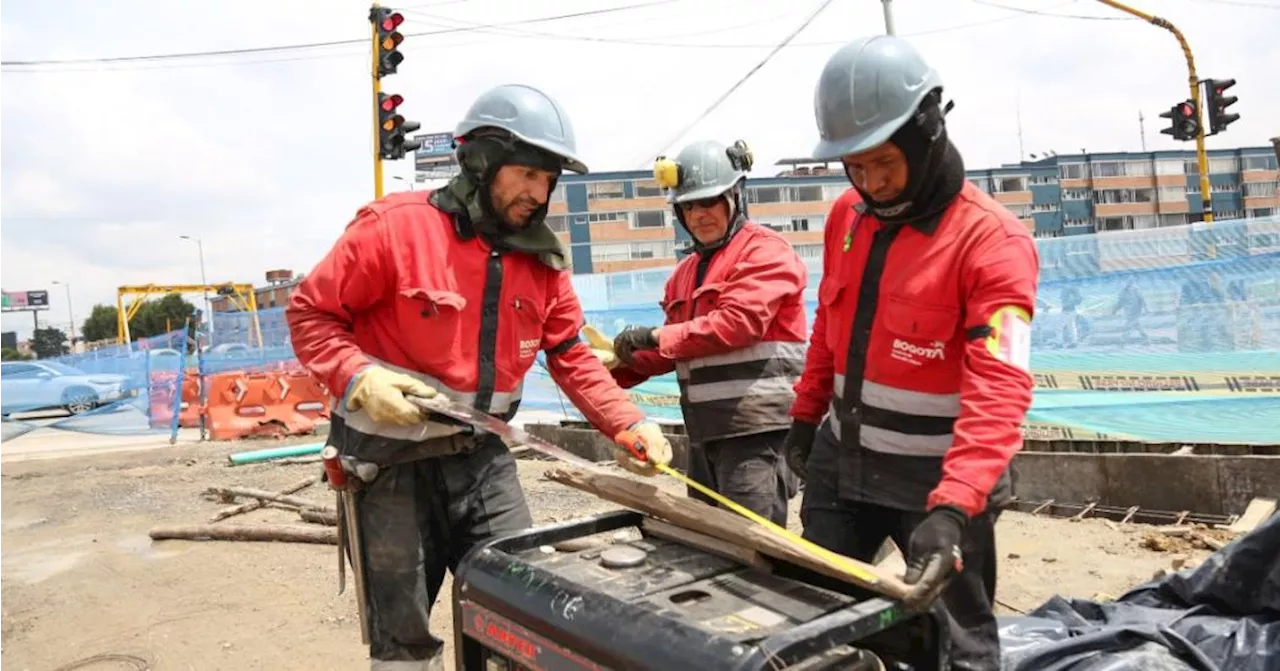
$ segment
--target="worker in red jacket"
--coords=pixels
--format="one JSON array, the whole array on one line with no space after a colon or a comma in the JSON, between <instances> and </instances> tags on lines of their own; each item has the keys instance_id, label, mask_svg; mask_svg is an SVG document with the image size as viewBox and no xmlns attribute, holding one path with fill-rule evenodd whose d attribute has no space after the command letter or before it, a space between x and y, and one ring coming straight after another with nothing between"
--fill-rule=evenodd
<instances>
[{"instance_id":1,"label":"worker in red jacket","mask_svg":"<svg viewBox=\"0 0 1280 671\"><path fill-rule=\"evenodd\" d=\"M820 140L814 153L817 159L841 161L853 187L835 201L826 222L823 272L814 327L788 439L788 460L807 479L801 514L806 537L834 551L870 561L887 536L905 550L908 582L916 586L909 605L920 608L940 592L951 620L954 669L999 669L999 643L993 609L996 569L994 522L1010 491L1007 467L1022 443L1021 426L1032 399L1033 380L1029 370L1030 326L1037 288L1038 258L1032 237L1016 216L966 180L962 159L945 132L941 77L908 42L889 35L852 41L829 58L816 89L815 107Z\"/></svg>"},{"instance_id":2,"label":"worker in red jacket","mask_svg":"<svg viewBox=\"0 0 1280 671\"><path fill-rule=\"evenodd\" d=\"M498 437L423 412L405 396L434 397L437 393L503 419L512 418L520 402L523 378L542 351L552 378L597 429L612 437L629 428L645 441L651 461L669 463L672 449L657 426L646 419L577 334L585 318L570 281L568 251L545 222L549 197L564 169L585 174L568 117L552 98L528 86L506 85L480 95L455 130L460 174L439 190L395 193L363 207L333 248L295 290L287 312L293 347L300 361L337 395L329 441L347 455L382 467L357 497L367 579L372 669L443 669L442 642L428 631L429 614L445 576L471 548L501 534L522 530L532 524L512 454ZM652 474L652 464L639 464L619 450L618 459L630 470Z\"/></svg>"},{"instance_id":3,"label":"worker in red jacket","mask_svg":"<svg viewBox=\"0 0 1280 671\"><path fill-rule=\"evenodd\" d=\"M791 246L780 234L749 221L744 183L753 158L742 141L731 147L712 141L690 143L673 161L660 158L654 170L658 183L668 189L676 218L693 239L691 253L679 263L665 286L663 327L629 327L615 337L614 351L621 363L612 374L626 388L676 369L686 430L690 443L689 476L763 517L785 526L789 499L797 492L798 482L787 466L783 445L790 423L789 410L795 398L793 387L803 369L807 327L803 298L808 272ZM688 495L715 503L692 488Z\"/></svg>"}]
</instances>

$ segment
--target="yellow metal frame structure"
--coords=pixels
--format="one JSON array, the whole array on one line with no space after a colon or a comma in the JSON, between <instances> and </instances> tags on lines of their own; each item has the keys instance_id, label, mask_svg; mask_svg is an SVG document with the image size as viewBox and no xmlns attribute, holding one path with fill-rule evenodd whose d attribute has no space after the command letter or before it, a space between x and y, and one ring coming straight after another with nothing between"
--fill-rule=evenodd
<instances>
[{"instance_id":1,"label":"yellow metal frame structure","mask_svg":"<svg viewBox=\"0 0 1280 671\"><path fill-rule=\"evenodd\" d=\"M122 286L118 288L117 303L118 333L118 343L123 345L131 342L129 322L137 313L150 295L175 293L179 294L213 292L220 295L225 295L241 310L251 313L252 335L260 349L263 345L254 285L245 283L222 283L224 284L162 285L151 284L145 285ZM126 308L125 301L127 296L141 295ZM230 294L223 294L228 289L232 290Z\"/></svg>"}]
</instances>

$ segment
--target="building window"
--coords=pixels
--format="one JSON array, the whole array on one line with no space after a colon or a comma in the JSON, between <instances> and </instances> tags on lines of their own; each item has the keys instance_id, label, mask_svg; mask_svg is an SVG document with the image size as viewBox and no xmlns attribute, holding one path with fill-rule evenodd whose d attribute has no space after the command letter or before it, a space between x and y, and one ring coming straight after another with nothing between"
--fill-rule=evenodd
<instances>
[{"instance_id":1,"label":"building window","mask_svg":"<svg viewBox=\"0 0 1280 671\"><path fill-rule=\"evenodd\" d=\"M1056 175L1034 175L1029 178L1029 183L1033 185L1046 185L1059 183Z\"/></svg>"},{"instance_id":2,"label":"building window","mask_svg":"<svg viewBox=\"0 0 1280 671\"><path fill-rule=\"evenodd\" d=\"M1186 174L1186 168L1184 159L1161 159L1156 162L1156 175L1182 175Z\"/></svg>"},{"instance_id":3,"label":"building window","mask_svg":"<svg viewBox=\"0 0 1280 671\"><path fill-rule=\"evenodd\" d=\"M791 202L819 202L823 200L823 189L821 185L807 185L805 186L793 186L788 188L788 194Z\"/></svg>"},{"instance_id":4,"label":"building window","mask_svg":"<svg viewBox=\"0 0 1280 671\"><path fill-rule=\"evenodd\" d=\"M1276 215L1276 208L1255 208L1248 210L1247 215L1249 219L1269 218Z\"/></svg>"},{"instance_id":5,"label":"building window","mask_svg":"<svg viewBox=\"0 0 1280 671\"><path fill-rule=\"evenodd\" d=\"M833 201L839 198L850 186L843 184L841 185L825 185L822 187L823 191L823 199L826 201Z\"/></svg>"},{"instance_id":6,"label":"building window","mask_svg":"<svg viewBox=\"0 0 1280 671\"><path fill-rule=\"evenodd\" d=\"M1143 203L1153 202L1155 195L1155 189L1101 189L1093 191L1093 201L1098 204Z\"/></svg>"},{"instance_id":7,"label":"building window","mask_svg":"<svg viewBox=\"0 0 1280 671\"><path fill-rule=\"evenodd\" d=\"M991 180L987 177L981 177L977 178L972 178L970 181L980 190L987 193L991 193Z\"/></svg>"},{"instance_id":8,"label":"building window","mask_svg":"<svg viewBox=\"0 0 1280 671\"><path fill-rule=\"evenodd\" d=\"M663 189L657 185L653 180L648 181L638 181L634 183L634 194L636 198L640 198L659 197L663 196Z\"/></svg>"},{"instance_id":9,"label":"building window","mask_svg":"<svg viewBox=\"0 0 1280 671\"><path fill-rule=\"evenodd\" d=\"M1085 163L1064 163L1059 166L1059 174L1061 179L1086 179L1088 176L1088 171Z\"/></svg>"},{"instance_id":10,"label":"building window","mask_svg":"<svg viewBox=\"0 0 1280 671\"><path fill-rule=\"evenodd\" d=\"M1244 170L1277 170L1277 157L1269 155L1250 155L1243 157L1244 166Z\"/></svg>"},{"instance_id":11,"label":"building window","mask_svg":"<svg viewBox=\"0 0 1280 671\"><path fill-rule=\"evenodd\" d=\"M1259 197L1272 197L1277 195L1277 191L1280 186L1280 182L1274 181L1268 182L1247 182L1243 184L1243 193L1244 197L1252 198Z\"/></svg>"},{"instance_id":12,"label":"building window","mask_svg":"<svg viewBox=\"0 0 1280 671\"><path fill-rule=\"evenodd\" d=\"M1133 177L1140 176L1151 176L1151 162L1146 160L1131 160L1121 164L1124 175Z\"/></svg>"},{"instance_id":13,"label":"building window","mask_svg":"<svg viewBox=\"0 0 1280 671\"><path fill-rule=\"evenodd\" d=\"M1006 204L1005 207L1012 213L1019 218L1025 218L1029 216L1031 211L1030 206L1025 204Z\"/></svg>"},{"instance_id":14,"label":"building window","mask_svg":"<svg viewBox=\"0 0 1280 671\"><path fill-rule=\"evenodd\" d=\"M1159 215L1159 226L1162 227L1181 226L1187 224L1188 219L1187 214L1181 213L1175 214L1163 214Z\"/></svg>"},{"instance_id":15,"label":"building window","mask_svg":"<svg viewBox=\"0 0 1280 671\"><path fill-rule=\"evenodd\" d=\"M627 212L616 212L600 212L590 213L587 217L589 223L597 223L619 221L628 221L629 217Z\"/></svg>"},{"instance_id":16,"label":"building window","mask_svg":"<svg viewBox=\"0 0 1280 671\"><path fill-rule=\"evenodd\" d=\"M1155 228L1159 226L1159 220L1157 215L1151 214L1146 215L1133 215L1131 218L1132 228L1136 230Z\"/></svg>"},{"instance_id":17,"label":"building window","mask_svg":"<svg viewBox=\"0 0 1280 671\"><path fill-rule=\"evenodd\" d=\"M565 202L565 184L558 184L549 197L549 202Z\"/></svg>"},{"instance_id":18,"label":"building window","mask_svg":"<svg viewBox=\"0 0 1280 671\"><path fill-rule=\"evenodd\" d=\"M995 182L996 192L1000 193L1023 192L1027 191L1027 177L1023 176L1014 176L1010 177L1001 177L995 178Z\"/></svg>"},{"instance_id":19,"label":"building window","mask_svg":"<svg viewBox=\"0 0 1280 671\"><path fill-rule=\"evenodd\" d=\"M1210 184L1211 193L1236 192L1238 191L1238 187L1234 184Z\"/></svg>"},{"instance_id":20,"label":"building window","mask_svg":"<svg viewBox=\"0 0 1280 671\"><path fill-rule=\"evenodd\" d=\"M624 197L623 183L620 181L611 181L607 182L588 183L588 199L619 199Z\"/></svg>"},{"instance_id":21,"label":"building window","mask_svg":"<svg viewBox=\"0 0 1280 671\"><path fill-rule=\"evenodd\" d=\"M1239 163L1235 157L1228 157L1226 158L1210 158L1208 162L1210 174L1229 174L1239 172Z\"/></svg>"},{"instance_id":22,"label":"building window","mask_svg":"<svg viewBox=\"0 0 1280 671\"><path fill-rule=\"evenodd\" d=\"M590 247L592 260L601 262L630 260L630 244L626 243L602 243L600 244L591 244Z\"/></svg>"},{"instance_id":23,"label":"building window","mask_svg":"<svg viewBox=\"0 0 1280 671\"><path fill-rule=\"evenodd\" d=\"M1083 228L1092 226L1090 220L1086 219L1075 218L1073 219L1066 219L1064 222L1064 228Z\"/></svg>"},{"instance_id":24,"label":"building window","mask_svg":"<svg viewBox=\"0 0 1280 671\"><path fill-rule=\"evenodd\" d=\"M1031 212L1055 212L1059 210L1058 204L1031 204Z\"/></svg>"},{"instance_id":25,"label":"building window","mask_svg":"<svg viewBox=\"0 0 1280 671\"><path fill-rule=\"evenodd\" d=\"M546 225L553 231L558 233L567 232L569 229L568 217L565 215L547 215L545 218Z\"/></svg>"},{"instance_id":26,"label":"building window","mask_svg":"<svg viewBox=\"0 0 1280 671\"><path fill-rule=\"evenodd\" d=\"M823 244L818 243L816 244L807 244L793 245L793 248L799 257L803 259L814 259L823 257Z\"/></svg>"},{"instance_id":27,"label":"building window","mask_svg":"<svg viewBox=\"0 0 1280 671\"><path fill-rule=\"evenodd\" d=\"M1089 190L1085 189L1070 188L1062 190L1062 200L1090 200Z\"/></svg>"},{"instance_id":28,"label":"building window","mask_svg":"<svg viewBox=\"0 0 1280 671\"><path fill-rule=\"evenodd\" d=\"M1186 190L1185 186L1178 186L1176 187L1160 187L1158 191L1158 199L1162 202L1180 202L1186 200Z\"/></svg>"},{"instance_id":29,"label":"building window","mask_svg":"<svg viewBox=\"0 0 1280 671\"><path fill-rule=\"evenodd\" d=\"M630 259L635 260L663 258L674 258L674 241L647 241L645 242L636 242L630 243Z\"/></svg>"},{"instance_id":30,"label":"building window","mask_svg":"<svg viewBox=\"0 0 1280 671\"><path fill-rule=\"evenodd\" d=\"M748 187L748 203L771 203L782 202L782 195L781 190L777 187Z\"/></svg>"},{"instance_id":31,"label":"building window","mask_svg":"<svg viewBox=\"0 0 1280 671\"><path fill-rule=\"evenodd\" d=\"M1107 161L1103 162L1096 162L1092 164L1092 173L1095 178L1117 177L1124 176L1124 169L1122 163L1113 161Z\"/></svg>"},{"instance_id":32,"label":"building window","mask_svg":"<svg viewBox=\"0 0 1280 671\"><path fill-rule=\"evenodd\" d=\"M634 216L632 224L632 228L662 228L666 227L666 219L665 212L661 210L642 210L634 212Z\"/></svg>"}]
</instances>

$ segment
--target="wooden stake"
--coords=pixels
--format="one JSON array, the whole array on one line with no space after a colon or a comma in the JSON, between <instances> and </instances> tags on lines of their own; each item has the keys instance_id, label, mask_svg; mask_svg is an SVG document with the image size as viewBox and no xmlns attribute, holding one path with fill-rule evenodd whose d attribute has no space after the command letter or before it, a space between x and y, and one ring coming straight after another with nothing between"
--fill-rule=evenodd
<instances>
[{"instance_id":1,"label":"wooden stake","mask_svg":"<svg viewBox=\"0 0 1280 671\"><path fill-rule=\"evenodd\" d=\"M217 522L227 518L256 510L266 506L267 501L260 499L223 509L211 517L209 523ZM320 481L321 475L316 475L297 482L280 491L278 495L287 495L296 493Z\"/></svg>"},{"instance_id":2,"label":"wooden stake","mask_svg":"<svg viewBox=\"0 0 1280 671\"><path fill-rule=\"evenodd\" d=\"M260 542L295 542L337 545L337 528L308 525L224 525L184 525L155 527L150 530L149 535L154 540L176 539L187 540L214 540Z\"/></svg>"},{"instance_id":3,"label":"wooden stake","mask_svg":"<svg viewBox=\"0 0 1280 671\"><path fill-rule=\"evenodd\" d=\"M300 510L299 513L302 520L306 522L337 527L337 511L329 509L323 510Z\"/></svg>"},{"instance_id":4,"label":"wooden stake","mask_svg":"<svg viewBox=\"0 0 1280 671\"><path fill-rule=\"evenodd\" d=\"M247 497L259 499L264 501L278 503L302 509L312 509L325 508L325 505L303 498L253 488L233 487L209 487L205 493L216 495L225 499L233 499L237 497Z\"/></svg>"},{"instance_id":5,"label":"wooden stake","mask_svg":"<svg viewBox=\"0 0 1280 671\"><path fill-rule=\"evenodd\" d=\"M823 557L811 554L803 548L732 512L714 507L697 500L671 494L653 485L609 474L557 468L546 472L546 478L650 515L675 525L780 559L896 599L903 599L911 590L902 580L875 566L847 558L861 569L875 577L875 582L867 582L854 577Z\"/></svg>"}]
</instances>

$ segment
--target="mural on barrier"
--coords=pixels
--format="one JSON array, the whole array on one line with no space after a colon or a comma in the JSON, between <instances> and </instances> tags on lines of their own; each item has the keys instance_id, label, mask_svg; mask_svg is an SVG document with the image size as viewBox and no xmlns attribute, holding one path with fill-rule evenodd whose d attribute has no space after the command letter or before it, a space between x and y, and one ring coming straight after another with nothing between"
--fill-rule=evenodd
<instances>
[{"instance_id":1,"label":"mural on barrier","mask_svg":"<svg viewBox=\"0 0 1280 671\"><path fill-rule=\"evenodd\" d=\"M1280 217L1037 240L1042 268L1039 298L1033 323L1032 362L1038 384L1030 421L1126 438L1155 441L1275 443L1280 419ZM223 312L215 316L213 345L181 362L181 369L209 374L296 369L282 308L260 311L264 348L251 347L249 315ZM658 304L671 267L631 272L573 276L588 322L611 337L630 324L659 325L663 317ZM159 385L175 389L181 376L158 378L153 373L178 370L185 335L167 334L123 348L111 348L39 363L65 365L99 381L114 374L128 379L119 386L134 393ZM630 390L638 405L657 419L680 420L675 375L667 375ZM580 416L550 379L540 361L527 378L522 407ZM5 369L3 397L5 415L63 399ZM135 407L134 430L159 430L137 400L100 398L94 402L99 411L124 406ZM806 300L811 321L821 272L820 261L811 260ZM102 430L89 417L59 423L59 429Z\"/></svg>"}]
</instances>

